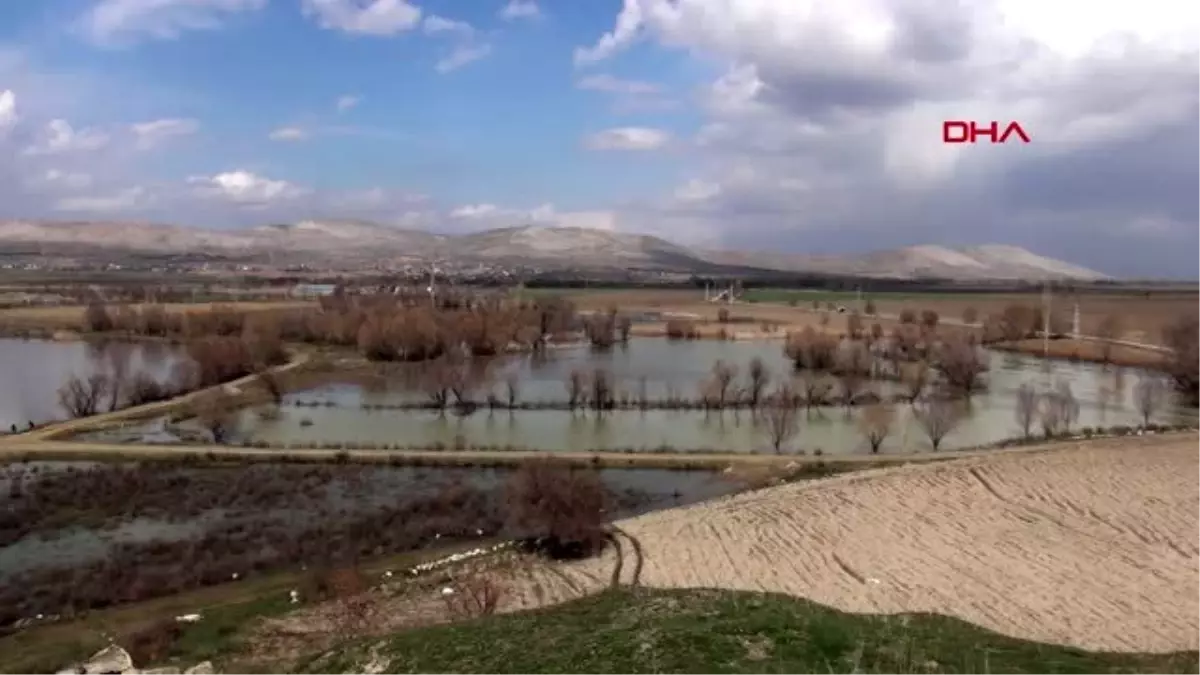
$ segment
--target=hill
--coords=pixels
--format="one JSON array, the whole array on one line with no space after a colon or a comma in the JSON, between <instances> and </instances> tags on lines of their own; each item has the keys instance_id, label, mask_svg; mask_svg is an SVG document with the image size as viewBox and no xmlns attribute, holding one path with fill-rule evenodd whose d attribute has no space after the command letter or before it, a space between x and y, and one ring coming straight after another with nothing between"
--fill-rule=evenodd
<instances>
[{"instance_id":1,"label":"hill","mask_svg":"<svg viewBox=\"0 0 1200 675\"><path fill-rule=\"evenodd\" d=\"M0 220L0 247L68 247L73 251L87 250L165 254L197 254L269 258L276 261L343 265L448 261L464 263L519 265L552 269L644 269L707 274L734 267L778 271L897 278L935 278L955 280L1032 280L1055 279L1092 280L1108 278L1099 272L1008 245L992 244L958 250L933 244L844 256L818 256L689 248L658 237L575 227L518 226L458 235L449 235L359 221L303 221L238 229L214 229L150 223L85 221L57 222Z\"/></svg>"}]
</instances>

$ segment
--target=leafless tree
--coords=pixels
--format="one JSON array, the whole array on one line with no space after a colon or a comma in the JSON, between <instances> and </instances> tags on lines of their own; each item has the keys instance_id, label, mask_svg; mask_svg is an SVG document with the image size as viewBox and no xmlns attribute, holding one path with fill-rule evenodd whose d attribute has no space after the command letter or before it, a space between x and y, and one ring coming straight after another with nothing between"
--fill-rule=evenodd
<instances>
[{"instance_id":1,"label":"leafless tree","mask_svg":"<svg viewBox=\"0 0 1200 675\"><path fill-rule=\"evenodd\" d=\"M272 402L277 405L282 402L285 389L278 374L268 368L258 373L258 380L270 397Z\"/></svg>"},{"instance_id":2,"label":"leafless tree","mask_svg":"<svg viewBox=\"0 0 1200 675\"><path fill-rule=\"evenodd\" d=\"M505 379L505 389L507 405L510 410L516 408L516 404L519 397L519 381L515 374L509 374Z\"/></svg>"},{"instance_id":3,"label":"leafless tree","mask_svg":"<svg viewBox=\"0 0 1200 675\"><path fill-rule=\"evenodd\" d=\"M728 398L731 387L737 375L738 370L735 364L728 364L719 359L714 365L712 371L712 380L715 386L716 400L716 407L723 408Z\"/></svg>"},{"instance_id":4,"label":"leafless tree","mask_svg":"<svg viewBox=\"0 0 1200 675\"><path fill-rule=\"evenodd\" d=\"M978 319L978 311L973 307L968 307L963 310L962 317L962 322L967 325L974 325Z\"/></svg>"},{"instance_id":5,"label":"leafless tree","mask_svg":"<svg viewBox=\"0 0 1200 675\"><path fill-rule=\"evenodd\" d=\"M449 616L458 619L470 619L494 614L508 591L507 585L503 583L496 574L480 571L453 580L453 593L443 597Z\"/></svg>"},{"instance_id":6,"label":"leafless tree","mask_svg":"<svg viewBox=\"0 0 1200 675\"><path fill-rule=\"evenodd\" d=\"M605 516L612 498L607 488L594 469L575 468L548 460L535 460L523 464L509 479L505 492L509 530L519 539L529 542L538 550L554 558L571 558L584 557L599 552L605 540L604 528Z\"/></svg>"},{"instance_id":7,"label":"leafless tree","mask_svg":"<svg viewBox=\"0 0 1200 675\"><path fill-rule=\"evenodd\" d=\"M57 392L60 406L71 416L77 418L94 415L99 409L101 402L110 388L110 380L107 374L100 372L96 372L84 378L72 375L67 381Z\"/></svg>"},{"instance_id":8,"label":"leafless tree","mask_svg":"<svg viewBox=\"0 0 1200 675\"><path fill-rule=\"evenodd\" d=\"M108 378L108 410L115 411L123 404L131 378L131 370L134 348L131 343L122 341L112 341L102 345L103 367L107 372Z\"/></svg>"},{"instance_id":9,"label":"leafless tree","mask_svg":"<svg viewBox=\"0 0 1200 675\"><path fill-rule=\"evenodd\" d=\"M1112 355L1115 346L1112 341L1118 339L1123 331L1121 317L1115 314L1110 314L1105 317L1097 327L1097 337L1101 338L1100 349L1100 358L1102 363L1106 365L1112 362Z\"/></svg>"},{"instance_id":10,"label":"leafless tree","mask_svg":"<svg viewBox=\"0 0 1200 675\"><path fill-rule=\"evenodd\" d=\"M931 331L936 328L939 322L940 318L937 312L933 310L922 310L920 317L920 322L923 328L929 331Z\"/></svg>"},{"instance_id":11,"label":"leafless tree","mask_svg":"<svg viewBox=\"0 0 1200 675\"><path fill-rule=\"evenodd\" d=\"M581 404L587 387L587 377L585 373L578 369L574 369L568 375L566 382L569 408L573 409Z\"/></svg>"},{"instance_id":12,"label":"leafless tree","mask_svg":"<svg viewBox=\"0 0 1200 675\"><path fill-rule=\"evenodd\" d=\"M806 408L811 410L814 406L824 405L828 400L832 384L829 377L824 374L807 371L803 371L795 375L795 381Z\"/></svg>"},{"instance_id":13,"label":"leafless tree","mask_svg":"<svg viewBox=\"0 0 1200 675\"><path fill-rule=\"evenodd\" d=\"M1189 403L1194 406L1200 403L1200 337L1200 318L1194 313L1181 316L1163 330L1163 342L1171 351L1168 358L1167 369L1173 381L1175 390Z\"/></svg>"},{"instance_id":14,"label":"leafless tree","mask_svg":"<svg viewBox=\"0 0 1200 675\"><path fill-rule=\"evenodd\" d=\"M1027 440L1031 438L1033 425L1038 413L1038 396L1034 387L1028 383L1022 383L1016 392L1016 402L1015 413L1016 419L1023 432L1023 438Z\"/></svg>"},{"instance_id":15,"label":"leafless tree","mask_svg":"<svg viewBox=\"0 0 1200 675\"><path fill-rule=\"evenodd\" d=\"M763 409L763 423L775 453L781 453L783 445L798 433L799 417L796 405L796 395L790 384L786 382L780 382L769 396Z\"/></svg>"},{"instance_id":16,"label":"leafless tree","mask_svg":"<svg viewBox=\"0 0 1200 675\"><path fill-rule=\"evenodd\" d=\"M449 400L451 383L450 368L442 359L424 364L419 378L421 387L435 408L442 410L446 408Z\"/></svg>"},{"instance_id":17,"label":"leafless tree","mask_svg":"<svg viewBox=\"0 0 1200 675\"><path fill-rule=\"evenodd\" d=\"M914 404L923 395L929 380L929 366L923 361L901 364L901 380L904 386L905 396L910 404Z\"/></svg>"},{"instance_id":18,"label":"leafless tree","mask_svg":"<svg viewBox=\"0 0 1200 675\"><path fill-rule=\"evenodd\" d=\"M859 422L859 428L870 444L872 453L878 453L883 442L892 431L896 413L894 408L884 403L877 403L866 406L863 410Z\"/></svg>"},{"instance_id":19,"label":"leafless tree","mask_svg":"<svg viewBox=\"0 0 1200 675\"><path fill-rule=\"evenodd\" d=\"M591 390L591 403L593 408L598 411L608 410L614 407L614 394L612 386L612 378L609 372L601 368L595 368L589 381Z\"/></svg>"},{"instance_id":20,"label":"leafless tree","mask_svg":"<svg viewBox=\"0 0 1200 675\"><path fill-rule=\"evenodd\" d=\"M984 385L980 376L987 372L989 365L985 356L977 346L964 339L957 338L944 341L937 353L935 364L945 383L953 394L968 399Z\"/></svg>"},{"instance_id":21,"label":"leafless tree","mask_svg":"<svg viewBox=\"0 0 1200 675\"><path fill-rule=\"evenodd\" d=\"M748 398L748 402L751 408L757 408L764 392L770 380L770 374L763 360L759 357L754 357L749 364L747 372L747 387L746 391Z\"/></svg>"},{"instance_id":22,"label":"leafless tree","mask_svg":"<svg viewBox=\"0 0 1200 675\"><path fill-rule=\"evenodd\" d=\"M847 317L847 335L853 340L857 340L861 338L864 330L864 323L861 315L857 312L852 312Z\"/></svg>"},{"instance_id":23,"label":"leafless tree","mask_svg":"<svg viewBox=\"0 0 1200 675\"><path fill-rule=\"evenodd\" d=\"M214 443L225 444L236 423L236 418L232 402L224 392L218 391L202 397L194 405L194 415L199 425L210 433Z\"/></svg>"},{"instance_id":24,"label":"leafless tree","mask_svg":"<svg viewBox=\"0 0 1200 675\"><path fill-rule=\"evenodd\" d=\"M1044 435L1048 438L1052 438L1058 435L1069 433L1072 425L1079 415L1080 407L1068 382L1060 380L1053 390L1044 393L1041 398L1041 406L1040 417Z\"/></svg>"},{"instance_id":25,"label":"leafless tree","mask_svg":"<svg viewBox=\"0 0 1200 675\"><path fill-rule=\"evenodd\" d=\"M1154 416L1165 404L1167 396L1167 389L1161 378L1151 374L1145 374L1140 377L1134 389L1134 402L1143 419L1143 426L1148 426Z\"/></svg>"},{"instance_id":26,"label":"leafless tree","mask_svg":"<svg viewBox=\"0 0 1200 675\"><path fill-rule=\"evenodd\" d=\"M965 415L964 407L961 401L939 398L933 398L920 405L913 408L914 417L929 439L934 451L938 450L942 441L961 421Z\"/></svg>"}]
</instances>

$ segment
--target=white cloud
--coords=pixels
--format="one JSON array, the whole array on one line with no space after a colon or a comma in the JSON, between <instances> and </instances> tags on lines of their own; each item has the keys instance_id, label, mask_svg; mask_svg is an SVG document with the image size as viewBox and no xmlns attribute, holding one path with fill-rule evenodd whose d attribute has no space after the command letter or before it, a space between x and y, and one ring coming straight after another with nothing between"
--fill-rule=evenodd
<instances>
[{"instance_id":1,"label":"white cloud","mask_svg":"<svg viewBox=\"0 0 1200 675\"><path fill-rule=\"evenodd\" d=\"M8 89L0 91L0 134L16 125L19 119L16 107L16 97L14 92Z\"/></svg>"},{"instance_id":2,"label":"white cloud","mask_svg":"<svg viewBox=\"0 0 1200 675\"><path fill-rule=\"evenodd\" d=\"M44 185L76 190L88 188L93 182L92 176L86 173L66 171L52 168L45 171L41 176L39 182Z\"/></svg>"},{"instance_id":3,"label":"white cloud","mask_svg":"<svg viewBox=\"0 0 1200 675\"><path fill-rule=\"evenodd\" d=\"M233 15L259 10L266 6L268 0L102 0L81 17L79 25L85 35L97 43L114 44L144 39L168 40L177 38L185 31L216 29Z\"/></svg>"},{"instance_id":4,"label":"white cloud","mask_svg":"<svg viewBox=\"0 0 1200 675\"><path fill-rule=\"evenodd\" d=\"M613 57L635 44L648 43L726 68L702 99L703 122L691 148L689 174L676 192L628 217L627 222L671 223L681 231L717 229L734 242L735 234L722 223L737 222L736 245L777 248L821 241L827 250L858 246L868 239L877 247L934 241L972 243L982 231L1054 256L1077 257L1082 249L1070 243L1087 236L1092 264L1128 265L1115 244L1098 242L1138 221L1160 229L1188 222L1195 238L1197 165L1195 159L1200 101L1196 86L1200 45L1200 6L1153 0L1134 5L1107 0L1082 15L1076 7L1036 4L1031 0L971 0L959 3L860 0L832 3L804 0L625 0L610 30L574 52L577 66L588 66ZM1017 121L1034 137L1031 144L944 145L940 125L946 119ZM578 81L581 88L617 93L621 85L598 75Z\"/></svg>"},{"instance_id":5,"label":"white cloud","mask_svg":"<svg viewBox=\"0 0 1200 675\"><path fill-rule=\"evenodd\" d=\"M659 149L667 145L670 140L670 136L667 132L657 129L642 127L622 127L599 131L584 138L584 146L593 150L616 150L643 151Z\"/></svg>"},{"instance_id":6,"label":"white cloud","mask_svg":"<svg viewBox=\"0 0 1200 675\"><path fill-rule=\"evenodd\" d=\"M449 215L454 218L464 218L468 219L496 215L500 210L496 205L487 203L482 204L464 205L452 209Z\"/></svg>"},{"instance_id":7,"label":"white cloud","mask_svg":"<svg viewBox=\"0 0 1200 675\"><path fill-rule=\"evenodd\" d=\"M345 112L357 106L361 102L361 97L354 95L343 95L338 98L335 105L337 112Z\"/></svg>"},{"instance_id":8,"label":"white cloud","mask_svg":"<svg viewBox=\"0 0 1200 675\"><path fill-rule=\"evenodd\" d=\"M305 140L310 136L309 132L304 129L297 127L280 127L271 131L268 136L269 140L291 142Z\"/></svg>"},{"instance_id":9,"label":"white cloud","mask_svg":"<svg viewBox=\"0 0 1200 675\"><path fill-rule=\"evenodd\" d=\"M661 93L661 87L655 84L643 81L620 79L608 74L597 74L584 77L577 81L576 86L580 89L620 94L639 95L657 94Z\"/></svg>"},{"instance_id":10,"label":"white cloud","mask_svg":"<svg viewBox=\"0 0 1200 675\"><path fill-rule=\"evenodd\" d=\"M60 211L106 213L131 210L143 206L146 200L147 194L145 189L139 186L135 186L105 195L62 198L55 203L55 208Z\"/></svg>"},{"instance_id":11,"label":"white cloud","mask_svg":"<svg viewBox=\"0 0 1200 675\"><path fill-rule=\"evenodd\" d=\"M422 11L405 0L303 0L302 9L304 14L315 19L320 27L350 33L377 36L389 36L411 30L420 23Z\"/></svg>"},{"instance_id":12,"label":"white cloud","mask_svg":"<svg viewBox=\"0 0 1200 675\"><path fill-rule=\"evenodd\" d=\"M236 170L217 174L213 176L200 176L188 178L188 182L196 187L200 194L217 197L241 205L262 206L275 202L292 199L304 195L307 191L284 180L275 180L260 176L245 170Z\"/></svg>"},{"instance_id":13,"label":"white cloud","mask_svg":"<svg viewBox=\"0 0 1200 675\"><path fill-rule=\"evenodd\" d=\"M440 73L447 73L455 70L486 57L491 53L491 46L487 44L463 44L455 47L450 54L439 60L435 66L435 70Z\"/></svg>"},{"instance_id":14,"label":"white cloud","mask_svg":"<svg viewBox=\"0 0 1200 675\"><path fill-rule=\"evenodd\" d=\"M541 12L539 7L535 0L510 0L500 11L500 17L506 20L531 19L541 16Z\"/></svg>"},{"instance_id":15,"label":"white cloud","mask_svg":"<svg viewBox=\"0 0 1200 675\"><path fill-rule=\"evenodd\" d=\"M424 19L422 26L425 33L430 35L443 34L452 34L467 37L473 36L475 32L473 27L468 23L461 21L449 19L436 15L430 15Z\"/></svg>"},{"instance_id":16,"label":"white cloud","mask_svg":"<svg viewBox=\"0 0 1200 675\"><path fill-rule=\"evenodd\" d=\"M25 149L24 154L29 156L50 155L79 152L88 152L98 150L108 145L110 139L108 135L98 130L87 128L76 131L66 120L56 119L47 123L40 137L36 142Z\"/></svg>"},{"instance_id":17,"label":"white cloud","mask_svg":"<svg viewBox=\"0 0 1200 675\"><path fill-rule=\"evenodd\" d=\"M139 149L149 149L157 146L168 139L177 138L194 134L199 130L199 121L192 119L169 118L134 124L130 128L135 137L135 146Z\"/></svg>"}]
</instances>

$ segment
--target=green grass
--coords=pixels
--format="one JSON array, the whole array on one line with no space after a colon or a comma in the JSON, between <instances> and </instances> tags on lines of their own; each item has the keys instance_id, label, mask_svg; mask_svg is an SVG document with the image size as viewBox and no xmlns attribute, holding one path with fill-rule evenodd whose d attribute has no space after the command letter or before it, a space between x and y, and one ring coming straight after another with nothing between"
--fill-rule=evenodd
<instances>
[{"instance_id":1,"label":"green grass","mask_svg":"<svg viewBox=\"0 0 1200 675\"><path fill-rule=\"evenodd\" d=\"M1107 654L1029 642L1003 636L955 619L927 614L881 616L848 614L787 596L721 591L660 591L620 589L552 608L404 632L383 640L357 643L299 664L301 672L360 672L368 662L382 660L390 672L479 672L502 673L593 672L704 672L708 673L865 672L1057 673L1198 672L1197 652L1162 655Z\"/></svg>"}]
</instances>

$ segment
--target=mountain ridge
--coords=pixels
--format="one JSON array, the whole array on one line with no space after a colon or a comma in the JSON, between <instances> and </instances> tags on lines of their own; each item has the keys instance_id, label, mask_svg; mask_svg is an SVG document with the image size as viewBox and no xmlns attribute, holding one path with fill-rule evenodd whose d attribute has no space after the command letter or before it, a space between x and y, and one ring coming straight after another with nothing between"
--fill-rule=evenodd
<instances>
[{"instance_id":1,"label":"mountain ridge","mask_svg":"<svg viewBox=\"0 0 1200 675\"><path fill-rule=\"evenodd\" d=\"M446 234L357 220L308 220L227 230L135 221L49 221L15 220L0 221L0 246L19 244L46 246L60 245L109 251L257 255L328 262L411 261L441 260L563 268L637 268L695 272L716 267L754 268L769 271L898 278L930 277L957 280L1035 280L1056 279L1089 280L1109 279L1107 275L1072 263L1043 256L1009 244L983 244L959 249L929 244L840 256L693 248L650 235L577 227L522 225L458 234Z\"/></svg>"}]
</instances>

